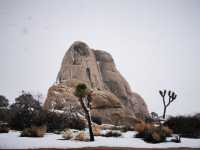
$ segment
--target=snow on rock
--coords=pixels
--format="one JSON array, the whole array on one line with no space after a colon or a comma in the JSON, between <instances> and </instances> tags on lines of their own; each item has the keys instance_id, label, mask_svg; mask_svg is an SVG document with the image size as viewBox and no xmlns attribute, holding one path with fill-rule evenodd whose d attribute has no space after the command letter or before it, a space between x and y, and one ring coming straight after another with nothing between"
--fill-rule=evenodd
<instances>
[{"instance_id":1,"label":"snow on rock","mask_svg":"<svg viewBox=\"0 0 200 150\"><path fill-rule=\"evenodd\" d=\"M37 148L72 148L93 147L97 147L101 146L112 147L121 147L142 148L159 148L180 147L200 148L200 139L195 139L181 138L182 143L164 142L166 143L153 144L147 143L142 140L138 138L133 138L136 133L131 131L122 134L122 137L95 137L95 141L93 142L87 142L71 140L63 140L62 135L59 135L51 133L46 133L44 137L36 138L24 137L20 137L20 132L12 131L8 133L1 133L0 136L0 149L16 149Z\"/></svg>"}]
</instances>

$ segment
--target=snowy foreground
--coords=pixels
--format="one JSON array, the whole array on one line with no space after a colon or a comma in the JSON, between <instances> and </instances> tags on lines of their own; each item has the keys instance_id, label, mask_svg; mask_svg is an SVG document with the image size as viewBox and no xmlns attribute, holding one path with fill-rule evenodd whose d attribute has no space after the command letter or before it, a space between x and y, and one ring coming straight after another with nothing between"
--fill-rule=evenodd
<instances>
[{"instance_id":1,"label":"snowy foreground","mask_svg":"<svg viewBox=\"0 0 200 150\"><path fill-rule=\"evenodd\" d=\"M45 136L41 138L20 137L20 132L12 131L8 133L1 133L0 136L0 149L17 149L38 148L74 148L93 147L97 147L101 146L108 147L120 147L141 148L162 148L181 147L196 148L200 148L200 139L194 139L182 138L180 143L167 142L163 143L155 144L151 144L147 143L142 140L137 138L133 138L133 136L137 133L130 131L125 133L124 132L122 137L95 137L95 141L93 142L84 142L72 140L63 140L62 135L52 134L54 133L49 133L45 134Z\"/></svg>"}]
</instances>

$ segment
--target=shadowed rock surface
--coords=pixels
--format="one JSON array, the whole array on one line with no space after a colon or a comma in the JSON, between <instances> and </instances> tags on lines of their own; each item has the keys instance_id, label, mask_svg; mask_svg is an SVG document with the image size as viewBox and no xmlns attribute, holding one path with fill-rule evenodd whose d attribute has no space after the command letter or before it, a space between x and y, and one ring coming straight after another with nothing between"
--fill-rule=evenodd
<instances>
[{"instance_id":1,"label":"shadowed rock surface","mask_svg":"<svg viewBox=\"0 0 200 150\"><path fill-rule=\"evenodd\" d=\"M131 124L135 122L136 117L143 117L148 115L148 110L146 105L144 101L140 95L132 91L128 83L116 68L114 61L111 55L105 51L92 49L86 44L79 41L75 41L71 46L66 53L63 59L62 63L61 68L58 74L56 84L49 88L47 98L44 105L44 108L50 110L54 109L63 110L67 108L71 107L81 113L83 113L77 98L73 94L76 86L80 83L85 83L94 90L95 95L92 102L92 116L101 117L103 123L109 123L117 125L126 124Z\"/></svg>"}]
</instances>

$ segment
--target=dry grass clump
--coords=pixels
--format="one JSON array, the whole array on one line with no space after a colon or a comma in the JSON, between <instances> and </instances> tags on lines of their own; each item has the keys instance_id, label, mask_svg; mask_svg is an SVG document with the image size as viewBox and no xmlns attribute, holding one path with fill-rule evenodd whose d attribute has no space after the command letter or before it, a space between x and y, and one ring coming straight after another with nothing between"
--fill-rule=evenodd
<instances>
[{"instance_id":1,"label":"dry grass clump","mask_svg":"<svg viewBox=\"0 0 200 150\"><path fill-rule=\"evenodd\" d=\"M92 127L92 128L94 136L101 136L101 128L99 126L96 126Z\"/></svg>"},{"instance_id":2,"label":"dry grass clump","mask_svg":"<svg viewBox=\"0 0 200 150\"><path fill-rule=\"evenodd\" d=\"M62 137L66 140L72 139L74 135L73 136L73 132L69 129L65 129Z\"/></svg>"},{"instance_id":3,"label":"dry grass clump","mask_svg":"<svg viewBox=\"0 0 200 150\"><path fill-rule=\"evenodd\" d=\"M84 141L89 141L90 139L89 135L84 132L85 131L81 131L75 136L75 140Z\"/></svg>"},{"instance_id":4,"label":"dry grass clump","mask_svg":"<svg viewBox=\"0 0 200 150\"><path fill-rule=\"evenodd\" d=\"M33 126L30 128L26 128L22 131L21 136L22 137L43 137L47 130L46 126L41 126L39 127Z\"/></svg>"},{"instance_id":5,"label":"dry grass clump","mask_svg":"<svg viewBox=\"0 0 200 150\"><path fill-rule=\"evenodd\" d=\"M157 143L164 142L166 139L166 137L171 136L172 132L172 130L167 127L163 126L157 126L157 127L152 124L146 123L145 123L141 121L141 122L135 125L135 129L138 133L136 135L137 138L143 138L146 142L153 143Z\"/></svg>"},{"instance_id":6,"label":"dry grass clump","mask_svg":"<svg viewBox=\"0 0 200 150\"><path fill-rule=\"evenodd\" d=\"M162 128L166 136L169 137L171 136L173 132L172 129L171 129L168 127L163 126L163 128Z\"/></svg>"},{"instance_id":7,"label":"dry grass clump","mask_svg":"<svg viewBox=\"0 0 200 150\"><path fill-rule=\"evenodd\" d=\"M145 130L146 124L143 122L139 123L138 122L135 126L135 130L140 133L144 132Z\"/></svg>"}]
</instances>

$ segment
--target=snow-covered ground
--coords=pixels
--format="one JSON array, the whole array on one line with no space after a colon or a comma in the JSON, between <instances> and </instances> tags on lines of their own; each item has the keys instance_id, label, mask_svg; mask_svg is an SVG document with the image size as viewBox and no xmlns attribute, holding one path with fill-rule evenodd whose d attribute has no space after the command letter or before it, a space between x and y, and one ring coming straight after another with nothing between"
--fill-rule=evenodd
<instances>
[{"instance_id":1,"label":"snow-covered ground","mask_svg":"<svg viewBox=\"0 0 200 150\"><path fill-rule=\"evenodd\" d=\"M95 137L95 141L93 142L84 142L72 140L63 140L62 135L59 135L51 133L46 133L44 137L39 138L21 137L20 136L20 132L12 131L8 132L10 133L1 133L0 136L0 149L20 149L25 148L23 149L30 148L72 148L93 147L97 147L101 146L112 147L121 147L142 148L160 148L181 147L200 148L200 139L195 139L181 138L182 143L164 142L166 143L152 144L147 143L142 140L137 138L133 138L133 136L137 133L135 132L131 132L131 131L124 133L123 133L122 137Z\"/></svg>"}]
</instances>

